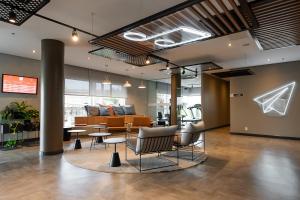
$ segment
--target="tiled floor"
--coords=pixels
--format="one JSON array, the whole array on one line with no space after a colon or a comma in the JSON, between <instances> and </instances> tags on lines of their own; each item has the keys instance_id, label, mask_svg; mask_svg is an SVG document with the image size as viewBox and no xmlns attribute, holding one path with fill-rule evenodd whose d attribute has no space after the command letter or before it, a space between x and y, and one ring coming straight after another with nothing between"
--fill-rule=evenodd
<instances>
[{"instance_id":1,"label":"tiled floor","mask_svg":"<svg viewBox=\"0 0 300 200\"><path fill-rule=\"evenodd\" d=\"M205 163L196 167L185 170L166 173L152 174L117 174L101 173L78 168L69 164L60 156L54 156L39 158L37 148L29 147L12 151L0 152L0 200L21 199L39 200L52 199L70 200L81 199L116 199L120 200L127 199L143 199L168 200L179 199L232 200L241 199L246 200L250 199L263 200L281 200L300 199L300 141L284 140L230 135L227 128L212 131L207 133L207 150L209 157Z\"/></svg>"}]
</instances>

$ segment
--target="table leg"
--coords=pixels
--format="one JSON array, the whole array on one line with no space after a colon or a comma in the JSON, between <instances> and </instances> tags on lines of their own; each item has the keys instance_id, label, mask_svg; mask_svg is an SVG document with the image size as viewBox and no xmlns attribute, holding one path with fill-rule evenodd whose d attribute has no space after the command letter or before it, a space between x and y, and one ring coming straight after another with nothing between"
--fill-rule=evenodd
<instances>
[{"instance_id":1,"label":"table leg","mask_svg":"<svg viewBox=\"0 0 300 200\"><path fill-rule=\"evenodd\" d=\"M95 137L92 137L92 139L90 147L90 152L93 144L94 138Z\"/></svg>"},{"instance_id":2,"label":"table leg","mask_svg":"<svg viewBox=\"0 0 300 200\"><path fill-rule=\"evenodd\" d=\"M116 152L116 143L115 145L115 151L112 155L110 165L110 167L117 167L121 166L121 164L119 154L120 153Z\"/></svg>"},{"instance_id":3,"label":"table leg","mask_svg":"<svg viewBox=\"0 0 300 200\"><path fill-rule=\"evenodd\" d=\"M82 148L80 138L79 140L78 134L77 132L77 138L75 142L75 148L73 149L81 149Z\"/></svg>"}]
</instances>

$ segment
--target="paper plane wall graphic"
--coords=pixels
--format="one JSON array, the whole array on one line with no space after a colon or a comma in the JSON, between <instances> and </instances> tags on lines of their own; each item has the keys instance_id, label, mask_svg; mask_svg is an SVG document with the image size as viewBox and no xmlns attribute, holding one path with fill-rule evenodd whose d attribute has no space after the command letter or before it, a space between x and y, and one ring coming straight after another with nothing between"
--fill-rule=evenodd
<instances>
[{"instance_id":1,"label":"paper plane wall graphic","mask_svg":"<svg viewBox=\"0 0 300 200\"><path fill-rule=\"evenodd\" d=\"M277 114L281 116L285 116L290 101L296 84L296 82L292 82L290 83L275 89L253 99L262 109L264 114L265 113L270 113Z\"/></svg>"}]
</instances>

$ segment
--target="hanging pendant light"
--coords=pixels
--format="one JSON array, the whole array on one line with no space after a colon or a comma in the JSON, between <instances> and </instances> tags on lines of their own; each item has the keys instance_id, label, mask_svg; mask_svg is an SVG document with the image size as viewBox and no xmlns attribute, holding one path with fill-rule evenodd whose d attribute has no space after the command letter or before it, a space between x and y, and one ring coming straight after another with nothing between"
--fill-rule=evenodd
<instances>
[{"instance_id":1,"label":"hanging pendant light","mask_svg":"<svg viewBox=\"0 0 300 200\"><path fill-rule=\"evenodd\" d=\"M127 80L123 86L123 87L128 88L128 87L132 87L132 84Z\"/></svg>"},{"instance_id":2,"label":"hanging pendant light","mask_svg":"<svg viewBox=\"0 0 300 200\"><path fill-rule=\"evenodd\" d=\"M137 87L140 89L145 89L147 87L144 85L144 81L142 80L141 79L141 84ZM143 78L143 73L141 73L141 78Z\"/></svg>"},{"instance_id":3,"label":"hanging pendant light","mask_svg":"<svg viewBox=\"0 0 300 200\"><path fill-rule=\"evenodd\" d=\"M110 85L111 83L110 79L109 79L108 75L106 75L104 81L103 79L102 84L106 85ZM107 64L105 65L106 69L106 73L108 73L108 65Z\"/></svg>"},{"instance_id":4,"label":"hanging pendant light","mask_svg":"<svg viewBox=\"0 0 300 200\"><path fill-rule=\"evenodd\" d=\"M143 81L141 81L141 84L137 87L140 89L145 89L147 87L145 86Z\"/></svg>"},{"instance_id":5,"label":"hanging pendant light","mask_svg":"<svg viewBox=\"0 0 300 200\"><path fill-rule=\"evenodd\" d=\"M72 39L75 43L76 42L79 40L79 36L77 30L74 28L72 32Z\"/></svg>"}]
</instances>

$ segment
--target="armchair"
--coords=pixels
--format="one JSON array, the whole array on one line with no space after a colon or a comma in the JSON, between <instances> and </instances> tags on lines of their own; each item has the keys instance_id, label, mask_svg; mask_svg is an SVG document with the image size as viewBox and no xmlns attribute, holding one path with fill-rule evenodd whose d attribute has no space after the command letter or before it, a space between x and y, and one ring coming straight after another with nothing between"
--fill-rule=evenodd
<instances>
[{"instance_id":1,"label":"armchair","mask_svg":"<svg viewBox=\"0 0 300 200\"><path fill-rule=\"evenodd\" d=\"M182 131L179 133L178 134L179 138L178 136L175 141L175 145L179 147L180 148L191 148L191 160L194 160L194 150L197 145L201 143L203 143L203 150L205 154L205 125L203 121L202 121L195 124L192 123L188 124L187 128ZM200 138L201 134L203 134L203 138Z\"/></svg>"},{"instance_id":2,"label":"armchair","mask_svg":"<svg viewBox=\"0 0 300 200\"><path fill-rule=\"evenodd\" d=\"M126 143L127 147L135 153L135 155L139 155L139 172L143 171L160 168L173 166L178 165L179 159L179 155L178 148L176 148L177 154L177 161L175 164L164 166L145 169L142 169L142 155L156 153L158 153L159 157L161 152L171 151L175 150L173 148L174 140L176 136L176 134L177 126L172 126L168 127L164 127L152 128L144 127L140 128L139 132L137 137L133 137L129 136ZM127 150L126 152L126 161L127 159Z\"/></svg>"}]
</instances>

